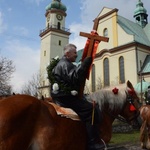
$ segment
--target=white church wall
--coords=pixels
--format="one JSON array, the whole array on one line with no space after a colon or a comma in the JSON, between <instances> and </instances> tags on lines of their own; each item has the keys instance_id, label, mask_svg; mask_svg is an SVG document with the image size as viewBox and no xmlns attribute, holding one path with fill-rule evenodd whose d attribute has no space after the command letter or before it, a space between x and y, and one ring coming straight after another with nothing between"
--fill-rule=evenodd
<instances>
[{"instance_id":1,"label":"white church wall","mask_svg":"<svg viewBox=\"0 0 150 150\"><path fill-rule=\"evenodd\" d=\"M134 36L132 35L127 34L120 26L121 25L117 25L118 31L118 46L124 45L133 41L134 41Z\"/></svg>"}]
</instances>

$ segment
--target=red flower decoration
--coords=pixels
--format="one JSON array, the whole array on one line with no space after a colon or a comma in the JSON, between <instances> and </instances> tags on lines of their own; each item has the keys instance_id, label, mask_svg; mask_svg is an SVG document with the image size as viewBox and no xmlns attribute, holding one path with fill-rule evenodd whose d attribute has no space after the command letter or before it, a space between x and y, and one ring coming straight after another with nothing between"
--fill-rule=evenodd
<instances>
[{"instance_id":1,"label":"red flower decoration","mask_svg":"<svg viewBox=\"0 0 150 150\"><path fill-rule=\"evenodd\" d=\"M119 89L118 89L115 87L112 91L115 95L118 94Z\"/></svg>"}]
</instances>

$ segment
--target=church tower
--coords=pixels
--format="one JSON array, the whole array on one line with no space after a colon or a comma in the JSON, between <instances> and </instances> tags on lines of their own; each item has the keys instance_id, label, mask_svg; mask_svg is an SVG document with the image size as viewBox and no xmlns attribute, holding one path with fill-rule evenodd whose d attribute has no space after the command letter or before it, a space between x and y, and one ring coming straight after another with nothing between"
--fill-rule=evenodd
<instances>
[{"instance_id":1,"label":"church tower","mask_svg":"<svg viewBox=\"0 0 150 150\"><path fill-rule=\"evenodd\" d=\"M136 23L138 23L143 29L148 23L147 18L148 16L147 11L144 7L142 2L140 1L142 0L138 0L137 5L136 3L136 8L134 12L134 17L136 21Z\"/></svg>"},{"instance_id":2,"label":"church tower","mask_svg":"<svg viewBox=\"0 0 150 150\"><path fill-rule=\"evenodd\" d=\"M49 82L47 78L47 71L46 69L49 64L51 60L57 56L62 57L63 53L63 47L68 43L69 39L70 32L68 31L70 30L65 27L65 19L67 15L66 12L67 9L65 5L63 4L62 4L61 0L52 0L52 1L48 6L47 4L45 16L46 21L45 25L46 25L45 29L44 29L40 31L41 43L40 65L40 85L39 90L42 95L46 97L49 97L50 95L50 87Z\"/></svg>"}]
</instances>

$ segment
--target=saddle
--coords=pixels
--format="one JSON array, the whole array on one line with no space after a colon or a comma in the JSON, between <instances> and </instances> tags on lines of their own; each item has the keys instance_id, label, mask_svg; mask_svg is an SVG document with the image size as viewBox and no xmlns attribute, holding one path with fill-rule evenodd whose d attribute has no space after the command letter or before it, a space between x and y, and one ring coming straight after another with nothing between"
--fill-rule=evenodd
<instances>
[{"instance_id":1,"label":"saddle","mask_svg":"<svg viewBox=\"0 0 150 150\"><path fill-rule=\"evenodd\" d=\"M73 120L80 121L81 121L77 113L70 108L68 108L62 107L52 102L49 102L49 104L53 106L55 109L57 113L57 115L60 115L58 116L69 118Z\"/></svg>"}]
</instances>

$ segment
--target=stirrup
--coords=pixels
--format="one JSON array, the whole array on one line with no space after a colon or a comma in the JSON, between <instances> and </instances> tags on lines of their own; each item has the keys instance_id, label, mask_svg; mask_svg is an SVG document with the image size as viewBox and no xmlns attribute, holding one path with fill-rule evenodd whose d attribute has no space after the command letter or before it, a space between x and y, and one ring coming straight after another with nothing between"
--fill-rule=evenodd
<instances>
[{"instance_id":1,"label":"stirrup","mask_svg":"<svg viewBox=\"0 0 150 150\"><path fill-rule=\"evenodd\" d=\"M91 141L88 145L88 150L103 150L107 147L103 144L105 143L100 143L95 141Z\"/></svg>"}]
</instances>

